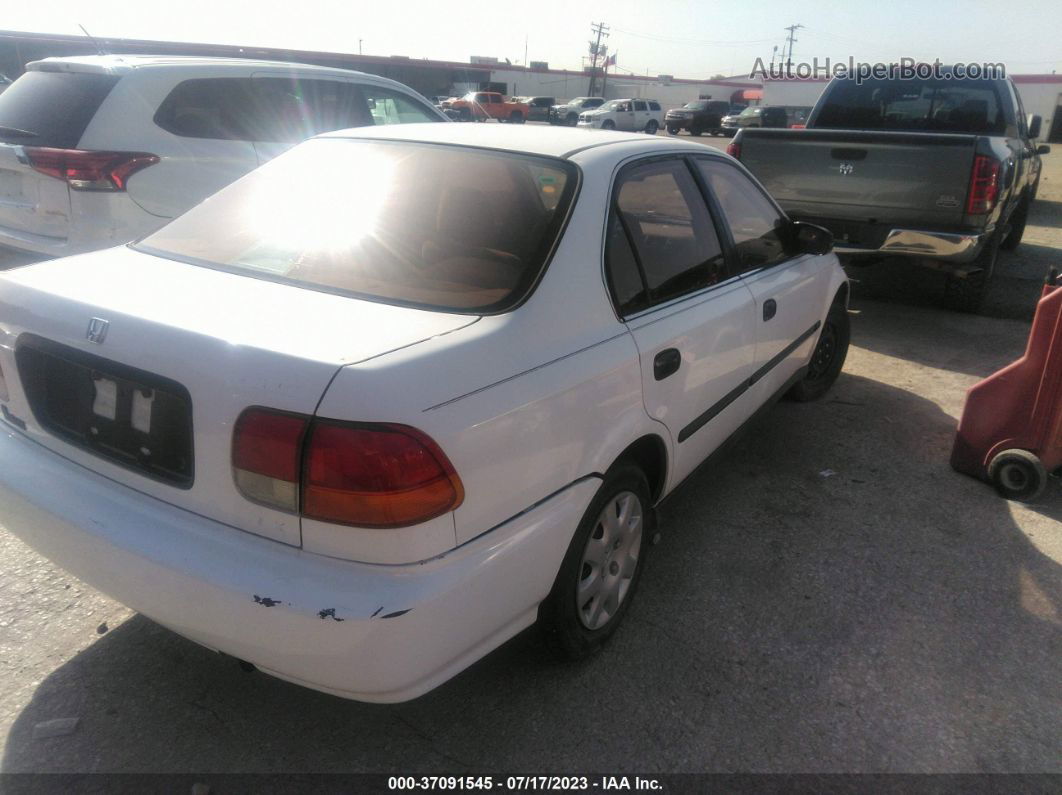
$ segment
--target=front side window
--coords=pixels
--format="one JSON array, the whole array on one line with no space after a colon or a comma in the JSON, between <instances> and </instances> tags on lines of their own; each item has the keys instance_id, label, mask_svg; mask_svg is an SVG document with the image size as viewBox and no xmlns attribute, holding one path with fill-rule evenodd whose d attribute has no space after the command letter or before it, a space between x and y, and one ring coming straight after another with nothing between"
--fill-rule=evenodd
<instances>
[{"instance_id":1,"label":"front side window","mask_svg":"<svg viewBox=\"0 0 1062 795\"><path fill-rule=\"evenodd\" d=\"M624 230L641 272L648 303L659 303L716 283L725 278L725 265L721 247L706 206L684 160L663 160L634 166L622 173L615 188L613 212ZM620 290L618 281L611 286L618 300L629 291Z\"/></svg>"},{"instance_id":2,"label":"front side window","mask_svg":"<svg viewBox=\"0 0 1062 795\"><path fill-rule=\"evenodd\" d=\"M245 275L379 301L449 311L477 313L506 311L521 301L534 286L559 235L578 181L575 166L561 160L428 144L325 138L302 143L227 187L135 245L155 255Z\"/></svg>"},{"instance_id":3,"label":"front side window","mask_svg":"<svg viewBox=\"0 0 1062 795\"><path fill-rule=\"evenodd\" d=\"M371 85L362 85L361 90L366 102L374 125L384 125L441 121L428 107L403 93Z\"/></svg>"},{"instance_id":4,"label":"front side window","mask_svg":"<svg viewBox=\"0 0 1062 795\"><path fill-rule=\"evenodd\" d=\"M250 80L252 92L245 122L250 139L255 141L297 143L320 133L372 124L372 119L366 111L365 104L356 84L342 81L291 77L257 77Z\"/></svg>"},{"instance_id":5,"label":"front side window","mask_svg":"<svg viewBox=\"0 0 1062 795\"><path fill-rule=\"evenodd\" d=\"M740 170L729 164L698 158L695 162L709 188L722 209L725 221L731 232L738 257L739 270L743 272L776 264L786 259L787 255L781 231L786 220L775 208L753 182Z\"/></svg>"}]
</instances>

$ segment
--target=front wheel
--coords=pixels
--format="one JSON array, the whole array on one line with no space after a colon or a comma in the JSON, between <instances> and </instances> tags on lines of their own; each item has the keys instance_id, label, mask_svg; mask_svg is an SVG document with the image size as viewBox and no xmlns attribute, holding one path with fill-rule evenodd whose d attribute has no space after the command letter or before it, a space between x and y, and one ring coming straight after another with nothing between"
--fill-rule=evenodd
<instances>
[{"instance_id":1,"label":"front wheel","mask_svg":"<svg viewBox=\"0 0 1062 795\"><path fill-rule=\"evenodd\" d=\"M601 124L601 129L606 130L614 130L616 125L614 121L610 120L606 120Z\"/></svg>"},{"instance_id":2,"label":"front wheel","mask_svg":"<svg viewBox=\"0 0 1062 795\"><path fill-rule=\"evenodd\" d=\"M674 136L678 135L679 131L679 128L675 126L667 126L666 129L668 134Z\"/></svg>"},{"instance_id":3,"label":"front wheel","mask_svg":"<svg viewBox=\"0 0 1062 795\"><path fill-rule=\"evenodd\" d=\"M570 659L585 657L597 650L617 628L630 605L642 570L653 518L647 481L641 470L631 465L619 464L609 471L574 534L550 594L539 611L542 627L561 655Z\"/></svg>"},{"instance_id":4,"label":"front wheel","mask_svg":"<svg viewBox=\"0 0 1062 795\"><path fill-rule=\"evenodd\" d=\"M523 124L525 120L522 112L518 111L513 111L510 115L509 119L510 123L519 124Z\"/></svg>"},{"instance_id":5,"label":"front wheel","mask_svg":"<svg viewBox=\"0 0 1062 795\"><path fill-rule=\"evenodd\" d=\"M651 135L656 135L659 128L659 123L655 120L649 120L644 130L646 134Z\"/></svg>"},{"instance_id":6,"label":"front wheel","mask_svg":"<svg viewBox=\"0 0 1062 795\"><path fill-rule=\"evenodd\" d=\"M1043 464L1036 455L1028 451L1019 449L1007 449L994 456L988 467L988 474L1000 495L1008 499L1025 502L1035 500L1043 491L1047 481L1047 473Z\"/></svg>"},{"instance_id":7,"label":"front wheel","mask_svg":"<svg viewBox=\"0 0 1062 795\"><path fill-rule=\"evenodd\" d=\"M806 402L818 399L827 392L839 376L845 362L850 340L850 318L843 302L836 300L831 307L821 330L817 344L809 362L806 376L791 388L787 396L791 399L800 402Z\"/></svg>"},{"instance_id":8,"label":"front wheel","mask_svg":"<svg viewBox=\"0 0 1062 795\"><path fill-rule=\"evenodd\" d=\"M576 126L578 119L577 114L573 113L568 114L565 121L568 126Z\"/></svg>"}]
</instances>

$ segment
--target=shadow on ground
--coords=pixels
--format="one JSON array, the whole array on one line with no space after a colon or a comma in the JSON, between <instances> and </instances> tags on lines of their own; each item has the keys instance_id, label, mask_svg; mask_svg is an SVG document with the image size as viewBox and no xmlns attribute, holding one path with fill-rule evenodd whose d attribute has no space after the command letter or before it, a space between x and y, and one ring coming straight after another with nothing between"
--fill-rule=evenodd
<instances>
[{"instance_id":1,"label":"shadow on ground","mask_svg":"<svg viewBox=\"0 0 1062 795\"><path fill-rule=\"evenodd\" d=\"M138 616L117 627L46 678L15 722L4 750L2 771L397 772L405 773L551 771L1059 771L1058 739L1062 716L1062 570L1039 547L1038 533L1056 532L1061 503L1057 488L1020 529L1013 508L980 482L953 473L946 464L955 422L933 402L869 378L844 374L829 397L817 404L779 404L723 457L691 478L663 507L663 541L651 551L641 590L625 625L602 654L577 666L554 663L530 630L417 702L390 706L348 702L238 669L234 661L210 653ZM42 720L73 715L82 721L70 736L33 740L33 726Z\"/></svg>"}]
</instances>

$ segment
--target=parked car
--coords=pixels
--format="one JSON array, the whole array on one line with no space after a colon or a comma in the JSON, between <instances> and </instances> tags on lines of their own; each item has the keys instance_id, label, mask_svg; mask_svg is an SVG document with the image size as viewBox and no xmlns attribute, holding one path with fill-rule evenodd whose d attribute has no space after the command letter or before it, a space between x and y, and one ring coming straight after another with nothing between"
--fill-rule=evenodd
<instances>
[{"instance_id":1,"label":"parked car","mask_svg":"<svg viewBox=\"0 0 1062 795\"><path fill-rule=\"evenodd\" d=\"M813 107L807 106L786 106L787 118L787 126L791 129L804 129Z\"/></svg>"},{"instance_id":2,"label":"parked car","mask_svg":"<svg viewBox=\"0 0 1062 795\"><path fill-rule=\"evenodd\" d=\"M699 136L706 131L709 135L722 134L722 118L730 113L731 103L724 101L700 100L688 103L679 109L668 110L665 116L665 126L669 134L677 135L680 130L686 129L694 136Z\"/></svg>"},{"instance_id":3,"label":"parked car","mask_svg":"<svg viewBox=\"0 0 1062 795\"><path fill-rule=\"evenodd\" d=\"M578 97L567 102L555 105L550 110L549 120L551 124L560 124L570 126L576 126L580 112L600 107L606 101L600 97Z\"/></svg>"},{"instance_id":4,"label":"parked car","mask_svg":"<svg viewBox=\"0 0 1062 795\"><path fill-rule=\"evenodd\" d=\"M495 92L470 92L460 98L445 100L442 109L456 111L461 121L484 121L491 118L501 121L521 124L527 120L530 110L528 104L516 98L506 100L502 94Z\"/></svg>"},{"instance_id":5,"label":"parked car","mask_svg":"<svg viewBox=\"0 0 1062 795\"><path fill-rule=\"evenodd\" d=\"M662 124L664 113L659 103L653 100L629 98L609 101L597 108L580 114L577 126L581 128L592 128L608 130L635 131L655 135Z\"/></svg>"},{"instance_id":6,"label":"parked car","mask_svg":"<svg viewBox=\"0 0 1062 795\"><path fill-rule=\"evenodd\" d=\"M4 74L0 72L0 95L12 84L12 81Z\"/></svg>"},{"instance_id":7,"label":"parked car","mask_svg":"<svg viewBox=\"0 0 1062 795\"><path fill-rule=\"evenodd\" d=\"M895 254L946 271L944 302L955 310L979 310L1001 249L1011 250L1019 246L1041 174L1040 155L1050 150L1035 143L1042 123L1038 115L1027 120L1018 91L1009 79L941 79L924 80L835 80L828 85L802 131L742 131L732 144L742 161L756 174L791 215L829 227L853 262Z\"/></svg>"},{"instance_id":8,"label":"parked car","mask_svg":"<svg viewBox=\"0 0 1062 795\"><path fill-rule=\"evenodd\" d=\"M824 229L790 222L741 164L705 146L634 135L443 124L338 131L299 145L136 244L0 273L0 523L71 573L183 635L286 679L343 696L372 701L408 700L442 683L538 619L570 657L588 654L614 632L632 601L654 531L654 507L753 415L782 393L807 401L825 393L842 368L848 342L847 283Z\"/></svg>"},{"instance_id":9,"label":"parked car","mask_svg":"<svg viewBox=\"0 0 1062 795\"><path fill-rule=\"evenodd\" d=\"M397 82L361 73L306 65L251 60L161 56L110 55L51 58L29 63L26 70L0 98L0 217L0 245L54 257L107 247L141 237L297 142L323 131L356 126L446 120L425 99Z\"/></svg>"},{"instance_id":10,"label":"parked car","mask_svg":"<svg viewBox=\"0 0 1062 795\"><path fill-rule=\"evenodd\" d=\"M550 113L551 109L556 102L554 97L533 96L524 99L529 108L527 119L533 121L548 121L550 117Z\"/></svg>"},{"instance_id":11,"label":"parked car","mask_svg":"<svg viewBox=\"0 0 1062 795\"><path fill-rule=\"evenodd\" d=\"M783 128L788 126L788 115L785 106L749 106L736 115L732 115L722 122L723 132L733 134L740 129L754 127L760 127Z\"/></svg>"}]
</instances>

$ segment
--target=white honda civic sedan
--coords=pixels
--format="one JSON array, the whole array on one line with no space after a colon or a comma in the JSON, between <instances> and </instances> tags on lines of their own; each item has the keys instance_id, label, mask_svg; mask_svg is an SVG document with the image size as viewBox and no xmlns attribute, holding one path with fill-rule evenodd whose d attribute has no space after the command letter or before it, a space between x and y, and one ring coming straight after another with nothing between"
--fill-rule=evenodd
<instances>
[{"instance_id":1,"label":"white honda civic sedan","mask_svg":"<svg viewBox=\"0 0 1062 795\"><path fill-rule=\"evenodd\" d=\"M84 581L190 639L306 686L364 701L402 701L429 691L537 620L565 654L586 655L613 633L632 601L652 531L653 508L759 409L785 393L804 401L821 395L839 375L848 345L847 283L825 230L790 221L739 162L701 145L628 134L485 125L410 125L332 133L299 145L136 244L18 268L0 275L0 524Z\"/></svg>"}]
</instances>

